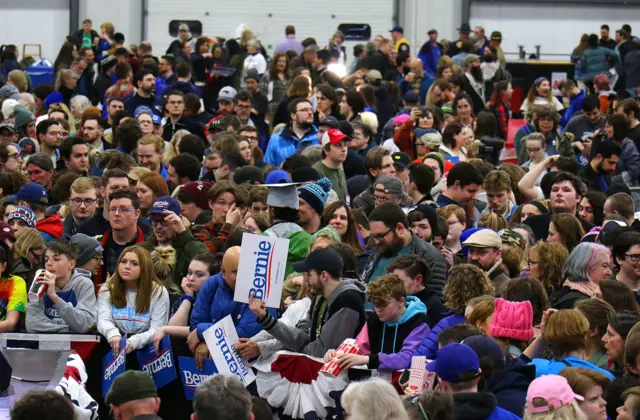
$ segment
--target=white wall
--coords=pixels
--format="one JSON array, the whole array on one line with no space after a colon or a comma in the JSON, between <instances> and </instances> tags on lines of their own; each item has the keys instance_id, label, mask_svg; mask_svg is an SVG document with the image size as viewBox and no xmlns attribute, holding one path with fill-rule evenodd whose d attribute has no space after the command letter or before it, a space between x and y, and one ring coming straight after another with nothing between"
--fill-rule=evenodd
<instances>
[{"instance_id":1,"label":"white wall","mask_svg":"<svg viewBox=\"0 0 640 420\"><path fill-rule=\"evenodd\" d=\"M451 40L458 40L458 33L457 28L460 28L462 13L462 0L401 0L399 19L400 24L404 27L405 38L410 42L412 54L417 52L428 37L427 32L431 29L437 29L440 38Z\"/></svg>"},{"instance_id":2,"label":"white wall","mask_svg":"<svg viewBox=\"0 0 640 420\"><path fill-rule=\"evenodd\" d=\"M0 4L0 44L15 44L19 49L22 57L23 44L42 44L42 55L54 61L60 48L69 30L69 0L2 0ZM31 51L37 55L37 50L28 48L27 52Z\"/></svg>"},{"instance_id":3,"label":"white wall","mask_svg":"<svg viewBox=\"0 0 640 420\"><path fill-rule=\"evenodd\" d=\"M122 32L125 36L125 45L141 43L142 19L142 0L110 0L106 1L88 0L80 0L79 5L79 25L85 18L89 18L93 21L95 30L100 34L100 24L103 22L110 22L114 24L116 32Z\"/></svg>"},{"instance_id":4,"label":"white wall","mask_svg":"<svg viewBox=\"0 0 640 420\"><path fill-rule=\"evenodd\" d=\"M614 31L624 24L629 24L640 34L640 6L614 6L608 7L577 4L570 5L536 4L498 4L472 2L470 26L480 25L484 27L488 37L493 30L501 30L503 37L502 49L506 52L518 52L518 45L524 45L528 55L535 52L535 45L541 45L541 54L543 59L568 60L571 53L578 44L582 33L599 33L601 24L608 24L611 29L611 37L615 36ZM515 60L518 56L508 55L507 60ZM545 57L545 53L554 55Z\"/></svg>"}]
</instances>

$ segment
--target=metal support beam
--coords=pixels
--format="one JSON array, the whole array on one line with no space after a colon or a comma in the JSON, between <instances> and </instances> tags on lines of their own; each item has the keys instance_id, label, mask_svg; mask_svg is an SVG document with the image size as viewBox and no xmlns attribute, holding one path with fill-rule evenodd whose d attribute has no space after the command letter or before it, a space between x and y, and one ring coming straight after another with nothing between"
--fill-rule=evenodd
<instances>
[{"instance_id":1,"label":"metal support beam","mask_svg":"<svg viewBox=\"0 0 640 420\"><path fill-rule=\"evenodd\" d=\"M72 33L76 31L80 28L79 9L79 0L69 0L69 33Z\"/></svg>"},{"instance_id":2,"label":"metal support beam","mask_svg":"<svg viewBox=\"0 0 640 420\"><path fill-rule=\"evenodd\" d=\"M141 9L142 7L141 16L142 21L141 24L141 31L140 38L141 42L146 40L147 35L148 31L147 28L147 24L148 18L147 20L148 8L148 0L141 0Z\"/></svg>"}]
</instances>

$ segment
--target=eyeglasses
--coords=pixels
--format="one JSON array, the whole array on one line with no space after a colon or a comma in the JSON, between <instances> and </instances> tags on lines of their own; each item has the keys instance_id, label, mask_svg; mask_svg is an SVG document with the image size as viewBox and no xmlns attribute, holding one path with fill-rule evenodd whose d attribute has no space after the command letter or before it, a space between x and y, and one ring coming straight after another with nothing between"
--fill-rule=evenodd
<instances>
[{"instance_id":1,"label":"eyeglasses","mask_svg":"<svg viewBox=\"0 0 640 420\"><path fill-rule=\"evenodd\" d=\"M53 136L64 136L65 134L65 132L59 131L52 131L47 133L47 134Z\"/></svg>"},{"instance_id":2,"label":"eyeglasses","mask_svg":"<svg viewBox=\"0 0 640 420\"><path fill-rule=\"evenodd\" d=\"M69 200L75 205L79 206L83 204L88 207L89 206L96 203L97 199L86 199L74 198Z\"/></svg>"},{"instance_id":3,"label":"eyeglasses","mask_svg":"<svg viewBox=\"0 0 640 420\"><path fill-rule=\"evenodd\" d=\"M16 161L21 161L21 158L19 153L8 154L8 159L14 158Z\"/></svg>"},{"instance_id":4,"label":"eyeglasses","mask_svg":"<svg viewBox=\"0 0 640 420\"><path fill-rule=\"evenodd\" d=\"M152 226L166 225L165 219L154 218L150 219Z\"/></svg>"},{"instance_id":5,"label":"eyeglasses","mask_svg":"<svg viewBox=\"0 0 640 420\"><path fill-rule=\"evenodd\" d=\"M448 223L449 227L451 227L458 223L463 224L459 221L457 220L453 221L449 221Z\"/></svg>"},{"instance_id":6,"label":"eyeglasses","mask_svg":"<svg viewBox=\"0 0 640 420\"><path fill-rule=\"evenodd\" d=\"M424 420L429 420L429 416L428 415L424 409L422 404L420 400L421 395L417 395L413 397L412 397L410 401L411 405L416 405L419 407Z\"/></svg>"},{"instance_id":7,"label":"eyeglasses","mask_svg":"<svg viewBox=\"0 0 640 420\"><path fill-rule=\"evenodd\" d=\"M115 214L121 213L122 214L130 213L135 211L135 209L133 208L109 208L109 212Z\"/></svg>"},{"instance_id":8,"label":"eyeglasses","mask_svg":"<svg viewBox=\"0 0 640 420\"><path fill-rule=\"evenodd\" d=\"M625 257L628 257L631 261L635 263L636 262L640 262L640 254L625 254Z\"/></svg>"},{"instance_id":9,"label":"eyeglasses","mask_svg":"<svg viewBox=\"0 0 640 420\"><path fill-rule=\"evenodd\" d=\"M393 230L393 228L389 228L385 233L380 235L372 234L370 236L374 241L379 242L383 241L386 236Z\"/></svg>"}]
</instances>

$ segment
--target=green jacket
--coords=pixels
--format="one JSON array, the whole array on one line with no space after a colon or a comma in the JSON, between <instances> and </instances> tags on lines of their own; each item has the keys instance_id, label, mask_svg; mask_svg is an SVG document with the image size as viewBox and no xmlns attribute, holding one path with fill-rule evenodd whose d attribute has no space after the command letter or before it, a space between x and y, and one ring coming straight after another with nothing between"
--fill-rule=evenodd
<instances>
[{"instance_id":1,"label":"green jacket","mask_svg":"<svg viewBox=\"0 0 640 420\"><path fill-rule=\"evenodd\" d=\"M186 276L190 262L196 255L209 252L207 247L203 243L195 241L195 240L189 230L185 230L174 237L171 242L171 246L176 252L176 265L174 271L173 280L176 286L181 290L181 286L182 278ZM153 236L146 241L137 245L146 249L151 252L154 248L158 246L158 241Z\"/></svg>"},{"instance_id":2,"label":"green jacket","mask_svg":"<svg viewBox=\"0 0 640 420\"><path fill-rule=\"evenodd\" d=\"M289 250L285 273L285 278L290 274L294 272L292 265L296 262L304 260L309 253L312 236L304 231L303 231L301 227L294 223L281 222L274 225L261 234L265 236L289 239Z\"/></svg>"}]
</instances>

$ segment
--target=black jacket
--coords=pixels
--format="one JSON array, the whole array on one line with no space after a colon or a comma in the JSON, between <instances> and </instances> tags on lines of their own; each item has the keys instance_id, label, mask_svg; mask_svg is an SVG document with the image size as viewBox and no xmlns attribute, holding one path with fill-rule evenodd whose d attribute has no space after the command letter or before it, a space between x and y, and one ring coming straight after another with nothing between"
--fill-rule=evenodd
<instances>
[{"instance_id":1,"label":"black jacket","mask_svg":"<svg viewBox=\"0 0 640 420\"><path fill-rule=\"evenodd\" d=\"M610 177L608 175L595 172L590 163L580 169L578 176L584 181L590 191L598 191L606 194L608 188L602 189L600 177L603 177L605 182L607 186L611 183Z\"/></svg>"},{"instance_id":2,"label":"black jacket","mask_svg":"<svg viewBox=\"0 0 640 420\"><path fill-rule=\"evenodd\" d=\"M505 410L498 407L495 395L491 393L458 393L454 394L454 418L457 420L483 420L491 418L496 420L507 419L517 419L518 417Z\"/></svg>"},{"instance_id":3,"label":"black jacket","mask_svg":"<svg viewBox=\"0 0 640 420\"><path fill-rule=\"evenodd\" d=\"M380 71L382 76L383 80L391 81L395 81L396 75L396 70L394 65L395 64L391 62L389 57L382 52L378 50L374 55L370 56L363 57L358 63L357 68L366 68L369 70L374 69Z\"/></svg>"},{"instance_id":4,"label":"black jacket","mask_svg":"<svg viewBox=\"0 0 640 420\"><path fill-rule=\"evenodd\" d=\"M580 292L571 289L565 286L556 292L551 295L549 301L549 306L554 309L573 309L576 303L581 300L589 299L589 296Z\"/></svg>"},{"instance_id":5,"label":"black jacket","mask_svg":"<svg viewBox=\"0 0 640 420\"><path fill-rule=\"evenodd\" d=\"M442 315L449 311L444 305L443 298L441 294L435 291L426 288L414 295L416 297L426 305L427 309L427 319L426 321L430 328L433 328L444 316Z\"/></svg>"},{"instance_id":6,"label":"black jacket","mask_svg":"<svg viewBox=\"0 0 640 420\"><path fill-rule=\"evenodd\" d=\"M477 115L483 110L485 109L485 105L484 98L481 97L471 84L467 76L464 75L463 91L471 97L473 104L472 103L474 114Z\"/></svg>"},{"instance_id":7,"label":"black jacket","mask_svg":"<svg viewBox=\"0 0 640 420\"><path fill-rule=\"evenodd\" d=\"M512 364L503 371L489 380L488 385L488 390L496 396L498 406L513 413L519 417L523 416L527 390L530 384L536 378L536 371L535 366L527 364L523 359L519 358L513 360Z\"/></svg>"}]
</instances>

